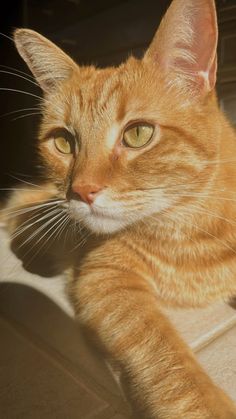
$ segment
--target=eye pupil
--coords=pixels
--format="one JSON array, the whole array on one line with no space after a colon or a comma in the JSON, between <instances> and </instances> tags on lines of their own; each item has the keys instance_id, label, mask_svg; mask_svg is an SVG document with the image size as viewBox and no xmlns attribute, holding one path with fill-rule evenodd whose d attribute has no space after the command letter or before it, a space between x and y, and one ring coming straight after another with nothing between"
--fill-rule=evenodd
<instances>
[{"instance_id":1,"label":"eye pupil","mask_svg":"<svg viewBox=\"0 0 236 419\"><path fill-rule=\"evenodd\" d=\"M66 138L61 135L60 136L54 137L54 140L55 146L59 152L63 153L64 154L70 154L72 153L72 149L70 141Z\"/></svg>"},{"instance_id":2,"label":"eye pupil","mask_svg":"<svg viewBox=\"0 0 236 419\"><path fill-rule=\"evenodd\" d=\"M123 143L126 147L135 148L140 148L146 145L152 138L154 131L154 127L149 124L145 123L137 125L129 127L128 127L124 133L123 139Z\"/></svg>"}]
</instances>

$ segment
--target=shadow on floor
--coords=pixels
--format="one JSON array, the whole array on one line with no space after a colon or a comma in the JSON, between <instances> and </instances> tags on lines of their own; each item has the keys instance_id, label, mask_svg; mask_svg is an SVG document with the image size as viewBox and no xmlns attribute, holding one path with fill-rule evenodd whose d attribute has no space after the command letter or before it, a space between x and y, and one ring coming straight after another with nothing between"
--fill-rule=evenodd
<instances>
[{"instance_id":1,"label":"shadow on floor","mask_svg":"<svg viewBox=\"0 0 236 419\"><path fill-rule=\"evenodd\" d=\"M108 418L121 419L131 418L129 407L123 399L118 387L103 361L85 339L74 320L67 315L63 310L43 294L28 286L12 283L0 283L0 333L1 337L0 354L0 395L1 417L7 419L21 418L26 419L54 419L104 419Z\"/></svg>"}]
</instances>

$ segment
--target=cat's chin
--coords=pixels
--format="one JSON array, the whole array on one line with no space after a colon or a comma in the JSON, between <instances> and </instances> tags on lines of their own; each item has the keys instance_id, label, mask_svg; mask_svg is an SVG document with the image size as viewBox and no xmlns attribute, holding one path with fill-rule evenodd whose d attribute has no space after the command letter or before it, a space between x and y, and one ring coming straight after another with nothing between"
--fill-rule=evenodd
<instances>
[{"instance_id":1,"label":"cat's chin","mask_svg":"<svg viewBox=\"0 0 236 419\"><path fill-rule=\"evenodd\" d=\"M98 213L98 211L95 212L89 208L87 204L74 202L71 199L69 210L70 216L74 219L80 221L82 225L83 225L93 233L98 234L110 234L118 232L126 227L124 220L120 217L115 216L111 214L106 214Z\"/></svg>"},{"instance_id":2,"label":"cat's chin","mask_svg":"<svg viewBox=\"0 0 236 419\"><path fill-rule=\"evenodd\" d=\"M99 234L110 234L115 233L123 229L124 227L124 223L123 221L114 219L103 216L93 215L89 215L89 216L84 218L83 221L84 225L90 230L94 233Z\"/></svg>"}]
</instances>

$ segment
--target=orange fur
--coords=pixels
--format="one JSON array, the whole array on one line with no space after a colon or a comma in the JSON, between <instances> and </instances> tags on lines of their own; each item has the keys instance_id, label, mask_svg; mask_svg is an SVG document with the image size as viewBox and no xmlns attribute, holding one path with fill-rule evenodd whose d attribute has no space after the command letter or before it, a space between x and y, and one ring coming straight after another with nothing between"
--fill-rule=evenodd
<instances>
[{"instance_id":1,"label":"orange fur","mask_svg":"<svg viewBox=\"0 0 236 419\"><path fill-rule=\"evenodd\" d=\"M139 417L153 418L224 419L236 418L236 408L223 392L212 383L161 311L163 305L198 307L219 300L227 300L236 294L236 222L236 166L233 158L236 154L235 132L219 108L214 88L215 81L217 32L213 0L174 0L150 47L142 60L131 58L118 68L98 69L91 67L79 68L68 57L37 33L24 29L16 31L15 38L19 51L32 70L45 92L43 107L44 113L40 131L39 148L47 169L48 177L57 189L50 195L64 199L72 181L84 185L101 185L102 191L95 199L93 210L88 209L88 205L71 199L65 201L68 210L91 235L84 246L76 251L74 266L68 280L68 291L79 322L120 372L127 396ZM130 121L145 121L156 127L151 143L137 150L126 148L121 142L124 129ZM78 149L76 156L60 154L54 146L51 132L56 128L64 128L77 135ZM9 205L24 206L27 202L38 203L40 195L20 192L9 200Z\"/></svg>"}]
</instances>

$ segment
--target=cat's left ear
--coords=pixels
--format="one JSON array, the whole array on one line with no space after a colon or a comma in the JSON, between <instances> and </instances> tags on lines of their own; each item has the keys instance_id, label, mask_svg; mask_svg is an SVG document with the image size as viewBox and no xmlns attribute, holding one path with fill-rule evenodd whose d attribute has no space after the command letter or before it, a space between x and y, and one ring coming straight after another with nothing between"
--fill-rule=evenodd
<instances>
[{"instance_id":1,"label":"cat's left ear","mask_svg":"<svg viewBox=\"0 0 236 419\"><path fill-rule=\"evenodd\" d=\"M35 77L42 89L46 92L50 91L56 87L59 82L69 79L72 73L78 69L78 67L72 59L53 43L35 31L27 29L17 29L14 33L14 38L15 44L19 53L22 57Z\"/></svg>"},{"instance_id":2,"label":"cat's left ear","mask_svg":"<svg viewBox=\"0 0 236 419\"><path fill-rule=\"evenodd\" d=\"M198 94L203 95L209 92L215 87L217 66L217 57L216 53L218 37L217 21L214 0L173 0L163 19L157 32L151 44L144 57L144 62L151 62L160 67L161 71L166 75L170 83L176 83L181 87L190 89L194 95Z\"/></svg>"}]
</instances>

